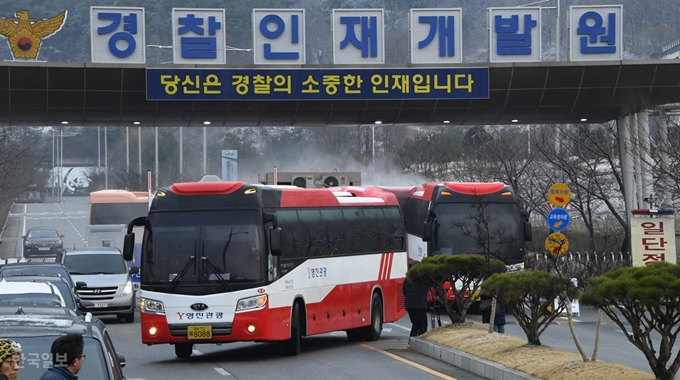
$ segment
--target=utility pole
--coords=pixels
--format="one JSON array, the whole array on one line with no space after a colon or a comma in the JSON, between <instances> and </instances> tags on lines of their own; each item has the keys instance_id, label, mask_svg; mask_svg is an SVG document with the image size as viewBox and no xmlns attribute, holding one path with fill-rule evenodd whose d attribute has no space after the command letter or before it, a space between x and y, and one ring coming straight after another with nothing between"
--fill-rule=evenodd
<instances>
[{"instance_id":1,"label":"utility pole","mask_svg":"<svg viewBox=\"0 0 680 380\"><path fill-rule=\"evenodd\" d=\"M51 196L54 197L55 195L54 191L55 189L55 178L56 174L55 161L55 132L53 129L52 138L53 136L52 143L52 165L51 180L52 182L50 188L51 186Z\"/></svg>"}]
</instances>

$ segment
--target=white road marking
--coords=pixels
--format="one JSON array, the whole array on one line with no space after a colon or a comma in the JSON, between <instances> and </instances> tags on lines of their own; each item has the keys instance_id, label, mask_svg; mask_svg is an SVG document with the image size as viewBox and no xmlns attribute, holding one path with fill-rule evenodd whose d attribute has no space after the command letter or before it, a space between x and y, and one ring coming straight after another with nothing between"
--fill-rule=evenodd
<instances>
[{"instance_id":1,"label":"white road marking","mask_svg":"<svg viewBox=\"0 0 680 380\"><path fill-rule=\"evenodd\" d=\"M218 372L220 375L225 376L233 376L230 373L222 368L218 367L214 368L214 370Z\"/></svg>"},{"instance_id":2,"label":"white road marking","mask_svg":"<svg viewBox=\"0 0 680 380\"><path fill-rule=\"evenodd\" d=\"M60 214L67 217L66 218L66 219L76 233L81 239L85 244L86 247L88 244L87 240L85 238L76 227L72 221L70 217L66 216L67 215L63 211L59 204L56 204L58 209L62 213Z\"/></svg>"},{"instance_id":3,"label":"white road marking","mask_svg":"<svg viewBox=\"0 0 680 380\"><path fill-rule=\"evenodd\" d=\"M202 356L203 354L202 352L197 349L194 348L192 351L192 353L196 356Z\"/></svg>"}]
</instances>

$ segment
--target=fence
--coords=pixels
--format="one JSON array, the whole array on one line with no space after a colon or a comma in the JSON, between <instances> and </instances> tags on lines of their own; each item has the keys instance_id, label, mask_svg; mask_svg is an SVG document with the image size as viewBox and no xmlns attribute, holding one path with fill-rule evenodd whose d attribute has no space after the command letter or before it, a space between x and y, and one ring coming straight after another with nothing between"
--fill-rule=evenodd
<instances>
[{"instance_id":1,"label":"fence","mask_svg":"<svg viewBox=\"0 0 680 380\"><path fill-rule=\"evenodd\" d=\"M600 252L595 253L591 252L569 252L556 257L545 253L536 253L528 255L527 260L528 267L535 270L542 270L563 275L566 277L577 279L579 288L584 289L589 278L599 276L607 272L620 268L630 266L630 259L628 255L620 252L610 252L606 253Z\"/></svg>"}]
</instances>

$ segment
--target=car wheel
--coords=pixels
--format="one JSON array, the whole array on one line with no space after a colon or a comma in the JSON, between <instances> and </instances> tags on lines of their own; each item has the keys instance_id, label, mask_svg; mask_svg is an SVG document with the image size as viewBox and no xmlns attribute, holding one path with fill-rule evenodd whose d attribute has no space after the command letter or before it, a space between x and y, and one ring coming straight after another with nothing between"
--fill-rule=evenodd
<instances>
[{"instance_id":1,"label":"car wheel","mask_svg":"<svg viewBox=\"0 0 680 380\"><path fill-rule=\"evenodd\" d=\"M193 349L193 344L187 343L176 343L175 345L174 343L175 353L178 358L188 358L192 355Z\"/></svg>"}]
</instances>

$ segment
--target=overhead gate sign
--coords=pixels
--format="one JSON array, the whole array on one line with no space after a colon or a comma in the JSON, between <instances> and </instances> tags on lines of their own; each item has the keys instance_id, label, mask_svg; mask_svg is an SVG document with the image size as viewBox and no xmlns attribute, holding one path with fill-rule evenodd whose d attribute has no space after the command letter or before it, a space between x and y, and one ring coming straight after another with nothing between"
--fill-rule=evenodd
<instances>
[{"instance_id":1,"label":"overhead gate sign","mask_svg":"<svg viewBox=\"0 0 680 380\"><path fill-rule=\"evenodd\" d=\"M427 68L381 69L194 69L149 68L146 71L146 88L147 100L346 100L415 99L489 99L489 68L458 68L436 69Z\"/></svg>"}]
</instances>

